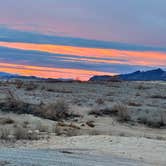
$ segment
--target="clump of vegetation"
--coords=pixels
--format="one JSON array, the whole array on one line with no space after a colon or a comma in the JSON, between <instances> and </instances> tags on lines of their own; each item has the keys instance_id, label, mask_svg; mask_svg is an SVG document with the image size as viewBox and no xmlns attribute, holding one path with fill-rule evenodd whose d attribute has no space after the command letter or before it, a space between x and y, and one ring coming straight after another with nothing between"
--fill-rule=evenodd
<instances>
[{"instance_id":1,"label":"clump of vegetation","mask_svg":"<svg viewBox=\"0 0 166 166\"><path fill-rule=\"evenodd\" d=\"M38 140L39 138L39 132L38 131L34 131L29 129L29 130L20 126L16 126L16 128L14 130L14 134L13 134L15 139L18 140Z\"/></svg>"},{"instance_id":2,"label":"clump of vegetation","mask_svg":"<svg viewBox=\"0 0 166 166\"><path fill-rule=\"evenodd\" d=\"M150 87L146 86L142 83L141 83L135 87L137 88L135 89L142 90L150 89Z\"/></svg>"},{"instance_id":3,"label":"clump of vegetation","mask_svg":"<svg viewBox=\"0 0 166 166\"><path fill-rule=\"evenodd\" d=\"M8 140L8 136L10 135L10 131L6 128L1 128L0 131L0 139L4 140Z\"/></svg>"},{"instance_id":4,"label":"clump of vegetation","mask_svg":"<svg viewBox=\"0 0 166 166\"><path fill-rule=\"evenodd\" d=\"M103 105L104 104L104 100L102 98L98 98L96 101L97 104L99 105Z\"/></svg>"},{"instance_id":5,"label":"clump of vegetation","mask_svg":"<svg viewBox=\"0 0 166 166\"><path fill-rule=\"evenodd\" d=\"M119 103L117 104L115 104L112 109L114 112L117 112L118 120L123 122L124 121L129 121L130 119L129 112L127 106L123 105L125 104Z\"/></svg>"},{"instance_id":6,"label":"clump of vegetation","mask_svg":"<svg viewBox=\"0 0 166 166\"><path fill-rule=\"evenodd\" d=\"M152 95L151 98L158 99L166 99L166 96L162 95Z\"/></svg>"},{"instance_id":7,"label":"clump of vegetation","mask_svg":"<svg viewBox=\"0 0 166 166\"><path fill-rule=\"evenodd\" d=\"M40 122L42 121L37 121L36 124L36 130L39 130L41 132L49 132L49 127L46 125L44 125Z\"/></svg>"},{"instance_id":8,"label":"clump of vegetation","mask_svg":"<svg viewBox=\"0 0 166 166\"><path fill-rule=\"evenodd\" d=\"M7 124L14 124L16 122L14 120L8 117L7 118L5 117L0 117L0 124L4 125Z\"/></svg>"},{"instance_id":9,"label":"clump of vegetation","mask_svg":"<svg viewBox=\"0 0 166 166\"><path fill-rule=\"evenodd\" d=\"M15 80L16 88L20 89L21 88L23 87L24 83L22 80Z\"/></svg>"},{"instance_id":10,"label":"clump of vegetation","mask_svg":"<svg viewBox=\"0 0 166 166\"><path fill-rule=\"evenodd\" d=\"M55 120L59 121L57 120L62 120L75 117L79 116L77 115L76 115L69 110L69 106L68 105L65 101L61 100L59 100L55 103L47 104L42 104L35 110L35 114L39 116L47 119Z\"/></svg>"},{"instance_id":11,"label":"clump of vegetation","mask_svg":"<svg viewBox=\"0 0 166 166\"><path fill-rule=\"evenodd\" d=\"M91 109L93 110L89 111L89 115L102 116L112 116L117 114L117 111L116 111L111 108L105 107L107 108L101 108Z\"/></svg>"},{"instance_id":12,"label":"clump of vegetation","mask_svg":"<svg viewBox=\"0 0 166 166\"><path fill-rule=\"evenodd\" d=\"M138 107L142 106L142 104L134 102L135 101L131 101L127 103L129 104L127 105L132 106Z\"/></svg>"},{"instance_id":13,"label":"clump of vegetation","mask_svg":"<svg viewBox=\"0 0 166 166\"><path fill-rule=\"evenodd\" d=\"M86 122L86 125L92 128L96 127L95 126L94 121L89 120L89 121Z\"/></svg>"},{"instance_id":14,"label":"clump of vegetation","mask_svg":"<svg viewBox=\"0 0 166 166\"><path fill-rule=\"evenodd\" d=\"M71 137L72 136L77 136L79 133L80 127L71 123L69 124L62 122L58 122L57 124L53 126L53 132L57 135L62 135Z\"/></svg>"},{"instance_id":15,"label":"clump of vegetation","mask_svg":"<svg viewBox=\"0 0 166 166\"><path fill-rule=\"evenodd\" d=\"M54 103L48 104L41 103L40 105L31 104L27 103L25 103L17 98L10 92L10 95L6 101L0 103L1 111L6 112L12 112L20 114L33 114L33 115L48 119L55 120L62 120L70 118L78 117L78 115L76 115L69 110L69 105L63 100L58 100L58 101ZM12 123L11 121L10 123Z\"/></svg>"},{"instance_id":16,"label":"clump of vegetation","mask_svg":"<svg viewBox=\"0 0 166 166\"><path fill-rule=\"evenodd\" d=\"M25 85L25 90L30 91L37 89L38 85L32 82L29 82L29 83Z\"/></svg>"},{"instance_id":17,"label":"clump of vegetation","mask_svg":"<svg viewBox=\"0 0 166 166\"><path fill-rule=\"evenodd\" d=\"M31 106L30 104L22 102L22 101L14 99L15 98L8 98L7 101L6 101L2 103L0 103L1 111L8 112L12 112L16 113L21 114L29 113L31 111L28 111L32 108L30 108Z\"/></svg>"},{"instance_id":18,"label":"clump of vegetation","mask_svg":"<svg viewBox=\"0 0 166 166\"><path fill-rule=\"evenodd\" d=\"M49 88L46 90L49 92L55 92L55 89Z\"/></svg>"},{"instance_id":19,"label":"clump of vegetation","mask_svg":"<svg viewBox=\"0 0 166 166\"><path fill-rule=\"evenodd\" d=\"M146 117L142 117L138 118L138 123L144 124L145 125L149 127L156 128L160 128L165 126L166 124L166 113L163 111L158 111L159 115L158 113L158 119L152 118L148 117L150 118Z\"/></svg>"}]
</instances>

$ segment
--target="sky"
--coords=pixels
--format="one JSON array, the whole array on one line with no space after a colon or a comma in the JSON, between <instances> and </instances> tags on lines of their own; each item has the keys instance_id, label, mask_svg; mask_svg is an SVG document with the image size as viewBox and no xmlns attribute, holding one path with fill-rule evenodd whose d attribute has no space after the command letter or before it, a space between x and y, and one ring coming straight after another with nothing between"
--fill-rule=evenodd
<instances>
[{"instance_id":1,"label":"sky","mask_svg":"<svg viewBox=\"0 0 166 166\"><path fill-rule=\"evenodd\" d=\"M155 68L161 68L166 69L166 12L165 8L166 4L165 0L95 0L36 0L7 0L1 1L0 10L0 71L25 75L33 75L48 78L71 78L85 80L94 75L112 75L131 72L138 70L147 70Z\"/></svg>"}]
</instances>

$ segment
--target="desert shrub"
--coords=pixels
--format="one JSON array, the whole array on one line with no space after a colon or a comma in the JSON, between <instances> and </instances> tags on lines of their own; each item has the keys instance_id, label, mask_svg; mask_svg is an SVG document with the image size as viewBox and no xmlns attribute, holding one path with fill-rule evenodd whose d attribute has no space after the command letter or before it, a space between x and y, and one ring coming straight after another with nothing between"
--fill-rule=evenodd
<instances>
[{"instance_id":1,"label":"desert shrub","mask_svg":"<svg viewBox=\"0 0 166 166\"><path fill-rule=\"evenodd\" d=\"M39 139L38 135L39 134L31 130L28 130L20 126L17 126L14 131L14 136L16 140L35 140Z\"/></svg>"},{"instance_id":2,"label":"desert shrub","mask_svg":"<svg viewBox=\"0 0 166 166\"><path fill-rule=\"evenodd\" d=\"M1 111L6 112L12 112L21 114L30 113L30 112L32 105L31 105L27 103L25 103L19 100L15 100L14 98L9 98L9 99L2 103L0 103Z\"/></svg>"},{"instance_id":3,"label":"desert shrub","mask_svg":"<svg viewBox=\"0 0 166 166\"><path fill-rule=\"evenodd\" d=\"M37 89L38 85L33 83L34 82L31 82L25 85L25 90L30 91Z\"/></svg>"},{"instance_id":4,"label":"desert shrub","mask_svg":"<svg viewBox=\"0 0 166 166\"><path fill-rule=\"evenodd\" d=\"M106 108L108 107L104 108L99 108L90 110L88 114L90 115L101 116L111 116L116 114L118 112L116 111L115 111L110 108Z\"/></svg>"},{"instance_id":5,"label":"desert shrub","mask_svg":"<svg viewBox=\"0 0 166 166\"><path fill-rule=\"evenodd\" d=\"M27 129L25 129L22 127L17 126L14 130L14 135L17 140L23 139L27 139L28 137Z\"/></svg>"},{"instance_id":6,"label":"desert shrub","mask_svg":"<svg viewBox=\"0 0 166 166\"><path fill-rule=\"evenodd\" d=\"M19 89L23 87L24 83L22 80L17 80L15 81L16 87L17 88Z\"/></svg>"},{"instance_id":7,"label":"desert shrub","mask_svg":"<svg viewBox=\"0 0 166 166\"><path fill-rule=\"evenodd\" d=\"M80 127L77 126L71 123L72 124L68 124L60 122L58 123L57 124L53 126L53 132L57 135L59 135L70 136L68 137L73 136L77 136L79 132L80 128Z\"/></svg>"},{"instance_id":8,"label":"desert shrub","mask_svg":"<svg viewBox=\"0 0 166 166\"><path fill-rule=\"evenodd\" d=\"M96 101L97 104L100 105L104 104L104 100L102 98L98 98Z\"/></svg>"},{"instance_id":9,"label":"desert shrub","mask_svg":"<svg viewBox=\"0 0 166 166\"><path fill-rule=\"evenodd\" d=\"M115 104L112 109L114 112L117 112L118 120L121 121L129 121L130 119L129 112L127 106L123 105L125 104L119 103L117 104Z\"/></svg>"},{"instance_id":10,"label":"desert shrub","mask_svg":"<svg viewBox=\"0 0 166 166\"><path fill-rule=\"evenodd\" d=\"M69 107L67 103L66 103L62 100L57 101L56 103L46 104L41 103L40 105L36 105L22 102L22 101L17 100L13 99L10 99L2 103L0 103L1 111L6 112L12 112L20 114L33 114L33 115L48 119L55 120L60 120L77 117L80 116L73 113L69 110Z\"/></svg>"},{"instance_id":11,"label":"desert shrub","mask_svg":"<svg viewBox=\"0 0 166 166\"><path fill-rule=\"evenodd\" d=\"M166 99L166 96L162 95L152 95L151 98L158 99Z\"/></svg>"},{"instance_id":12,"label":"desert shrub","mask_svg":"<svg viewBox=\"0 0 166 166\"><path fill-rule=\"evenodd\" d=\"M148 117L144 117L138 118L138 123L144 124L145 125L149 127L156 128L160 128L166 125L166 116L165 112L161 111L157 112L160 114L158 116L160 117L157 119Z\"/></svg>"},{"instance_id":13,"label":"desert shrub","mask_svg":"<svg viewBox=\"0 0 166 166\"><path fill-rule=\"evenodd\" d=\"M95 126L94 121L89 120L89 121L86 122L86 125L92 128L96 127Z\"/></svg>"},{"instance_id":14,"label":"desert shrub","mask_svg":"<svg viewBox=\"0 0 166 166\"><path fill-rule=\"evenodd\" d=\"M12 124L16 122L12 119L8 117L7 118L5 117L1 117L0 120L0 124L4 124L2 125L8 124Z\"/></svg>"},{"instance_id":15,"label":"desert shrub","mask_svg":"<svg viewBox=\"0 0 166 166\"><path fill-rule=\"evenodd\" d=\"M91 130L87 133L90 135L94 136L98 135L102 135L100 131L96 130L92 129L94 130Z\"/></svg>"},{"instance_id":16,"label":"desert shrub","mask_svg":"<svg viewBox=\"0 0 166 166\"><path fill-rule=\"evenodd\" d=\"M130 106L133 106L138 107L142 105L139 103L133 102L135 101L132 101L128 102L129 107Z\"/></svg>"},{"instance_id":17,"label":"desert shrub","mask_svg":"<svg viewBox=\"0 0 166 166\"><path fill-rule=\"evenodd\" d=\"M78 115L73 114L69 109L69 107L67 103L62 100L58 100L56 103L46 104L42 104L37 108L36 113L37 115L47 119L56 120L62 120L67 119L72 117L76 117Z\"/></svg>"},{"instance_id":18,"label":"desert shrub","mask_svg":"<svg viewBox=\"0 0 166 166\"><path fill-rule=\"evenodd\" d=\"M135 89L142 90L150 89L150 87L146 86L142 83L141 83L135 87L137 88Z\"/></svg>"},{"instance_id":19,"label":"desert shrub","mask_svg":"<svg viewBox=\"0 0 166 166\"><path fill-rule=\"evenodd\" d=\"M23 128L28 128L29 122L30 121L24 121L22 125Z\"/></svg>"},{"instance_id":20,"label":"desert shrub","mask_svg":"<svg viewBox=\"0 0 166 166\"><path fill-rule=\"evenodd\" d=\"M55 89L49 88L46 90L49 92L55 92Z\"/></svg>"},{"instance_id":21,"label":"desert shrub","mask_svg":"<svg viewBox=\"0 0 166 166\"><path fill-rule=\"evenodd\" d=\"M0 139L7 140L8 140L8 136L10 135L10 131L6 128L1 128L0 131Z\"/></svg>"},{"instance_id":22,"label":"desert shrub","mask_svg":"<svg viewBox=\"0 0 166 166\"><path fill-rule=\"evenodd\" d=\"M46 125L44 125L40 122L42 121L37 121L36 124L36 130L39 130L41 132L49 132L49 127Z\"/></svg>"}]
</instances>

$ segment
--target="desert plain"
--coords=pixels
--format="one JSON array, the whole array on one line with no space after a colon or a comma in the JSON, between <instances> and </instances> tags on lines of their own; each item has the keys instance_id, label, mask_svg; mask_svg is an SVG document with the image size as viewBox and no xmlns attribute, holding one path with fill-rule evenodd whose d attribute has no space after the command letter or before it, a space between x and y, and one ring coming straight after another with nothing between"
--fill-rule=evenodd
<instances>
[{"instance_id":1,"label":"desert plain","mask_svg":"<svg viewBox=\"0 0 166 166\"><path fill-rule=\"evenodd\" d=\"M165 166L166 162L166 82L158 81L155 82L151 81L144 82L134 81L129 82L125 81L109 82L87 82L73 81L65 82L22 80L14 80L6 81L2 80L0 83L0 148L7 148L30 149L60 149L68 153L72 153L72 151L82 150L82 153L86 153L95 155L99 155L120 157L126 159L131 159L148 165L157 166Z\"/></svg>"}]
</instances>

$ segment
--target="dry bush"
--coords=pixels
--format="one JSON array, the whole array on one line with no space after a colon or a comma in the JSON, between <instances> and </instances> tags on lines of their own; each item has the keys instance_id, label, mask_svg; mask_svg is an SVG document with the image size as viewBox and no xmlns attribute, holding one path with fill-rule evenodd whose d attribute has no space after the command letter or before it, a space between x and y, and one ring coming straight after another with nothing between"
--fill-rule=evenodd
<instances>
[{"instance_id":1,"label":"dry bush","mask_svg":"<svg viewBox=\"0 0 166 166\"><path fill-rule=\"evenodd\" d=\"M49 127L46 125L44 125L40 122L42 121L37 121L36 124L36 130L39 130L41 132L49 132Z\"/></svg>"},{"instance_id":2,"label":"dry bush","mask_svg":"<svg viewBox=\"0 0 166 166\"><path fill-rule=\"evenodd\" d=\"M51 104L45 104L41 103L40 105L35 105L27 103L25 103L19 100L15 100L14 98L9 98L8 100L3 103L0 103L1 111L6 112L12 112L20 114L33 114L33 115L48 119L55 120L62 120L70 118L78 117L80 115L77 115L73 113L69 110L69 108L68 104L63 101L64 100L59 100L55 103Z\"/></svg>"},{"instance_id":3,"label":"dry bush","mask_svg":"<svg viewBox=\"0 0 166 166\"><path fill-rule=\"evenodd\" d=\"M162 95L152 95L151 98L158 99L166 99L166 96Z\"/></svg>"},{"instance_id":4,"label":"dry bush","mask_svg":"<svg viewBox=\"0 0 166 166\"><path fill-rule=\"evenodd\" d=\"M0 139L4 140L8 140L8 136L10 135L10 131L6 128L1 128L0 131Z\"/></svg>"},{"instance_id":5,"label":"dry bush","mask_svg":"<svg viewBox=\"0 0 166 166\"><path fill-rule=\"evenodd\" d=\"M72 124L68 124L60 122L58 123L57 124L53 126L53 132L57 135L59 135L70 136L68 137L73 136L77 136L79 133L80 127L77 126L71 123Z\"/></svg>"},{"instance_id":6,"label":"dry bush","mask_svg":"<svg viewBox=\"0 0 166 166\"><path fill-rule=\"evenodd\" d=\"M112 109L114 112L117 112L118 120L121 121L129 121L130 119L129 112L127 106L123 105L125 104L119 103L117 104L115 104Z\"/></svg>"},{"instance_id":7,"label":"dry bush","mask_svg":"<svg viewBox=\"0 0 166 166\"><path fill-rule=\"evenodd\" d=\"M94 136L98 135L102 135L101 131L96 130L92 129L94 130L91 130L87 133L90 135Z\"/></svg>"},{"instance_id":8,"label":"dry bush","mask_svg":"<svg viewBox=\"0 0 166 166\"><path fill-rule=\"evenodd\" d=\"M144 117L138 118L138 123L144 124L145 125L149 127L156 128L160 128L166 125L166 113L162 111L157 112L159 113L159 119L149 118L151 117Z\"/></svg>"},{"instance_id":9,"label":"dry bush","mask_svg":"<svg viewBox=\"0 0 166 166\"><path fill-rule=\"evenodd\" d=\"M20 89L21 88L23 87L24 83L22 80L15 80L16 88Z\"/></svg>"},{"instance_id":10,"label":"dry bush","mask_svg":"<svg viewBox=\"0 0 166 166\"><path fill-rule=\"evenodd\" d=\"M89 120L89 121L86 122L86 125L92 128L96 127L95 126L94 121Z\"/></svg>"},{"instance_id":11,"label":"dry bush","mask_svg":"<svg viewBox=\"0 0 166 166\"><path fill-rule=\"evenodd\" d=\"M6 102L0 103L1 111L6 112L12 112L21 114L30 113L31 107L33 105L31 105L27 103L25 103L19 100L17 100L13 98L10 98L5 101Z\"/></svg>"},{"instance_id":12,"label":"dry bush","mask_svg":"<svg viewBox=\"0 0 166 166\"><path fill-rule=\"evenodd\" d=\"M31 130L28 130L20 126L17 126L14 131L14 136L16 140L35 140L39 139L38 133L35 132Z\"/></svg>"},{"instance_id":13,"label":"dry bush","mask_svg":"<svg viewBox=\"0 0 166 166\"><path fill-rule=\"evenodd\" d=\"M0 117L0 124L3 125L8 124L12 124L16 122L12 119L8 117L7 118L5 117Z\"/></svg>"},{"instance_id":14,"label":"dry bush","mask_svg":"<svg viewBox=\"0 0 166 166\"><path fill-rule=\"evenodd\" d=\"M132 106L138 107L142 106L142 104L134 102L135 101L131 101L127 103L129 104L127 105Z\"/></svg>"},{"instance_id":15,"label":"dry bush","mask_svg":"<svg viewBox=\"0 0 166 166\"><path fill-rule=\"evenodd\" d=\"M37 109L35 112L36 114L37 115L47 119L56 120L62 120L67 119L72 117L76 117L78 115L73 114L69 109L69 107L67 103L62 100L58 100L56 103L48 104L44 105L46 104L41 104Z\"/></svg>"},{"instance_id":16,"label":"dry bush","mask_svg":"<svg viewBox=\"0 0 166 166\"><path fill-rule=\"evenodd\" d=\"M63 88L61 89L56 89L55 92L60 93L72 93L72 90L67 89Z\"/></svg>"},{"instance_id":17,"label":"dry bush","mask_svg":"<svg viewBox=\"0 0 166 166\"><path fill-rule=\"evenodd\" d=\"M34 82L31 82L25 85L25 90L30 91L37 89L38 85L33 83Z\"/></svg>"},{"instance_id":18,"label":"dry bush","mask_svg":"<svg viewBox=\"0 0 166 166\"><path fill-rule=\"evenodd\" d=\"M56 92L55 89L49 88L46 90L49 92Z\"/></svg>"},{"instance_id":19,"label":"dry bush","mask_svg":"<svg viewBox=\"0 0 166 166\"><path fill-rule=\"evenodd\" d=\"M140 84L136 86L136 89L141 90L151 89L150 88L150 87L144 85L144 83L140 83Z\"/></svg>"},{"instance_id":20,"label":"dry bush","mask_svg":"<svg viewBox=\"0 0 166 166\"><path fill-rule=\"evenodd\" d=\"M14 130L14 135L17 140L23 139L27 139L28 137L27 129L25 129L22 127L17 126Z\"/></svg>"},{"instance_id":21,"label":"dry bush","mask_svg":"<svg viewBox=\"0 0 166 166\"><path fill-rule=\"evenodd\" d=\"M102 98L98 98L95 102L99 105L103 105L104 104L104 100Z\"/></svg>"},{"instance_id":22,"label":"dry bush","mask_svg":"<svg viewBox=\"0 0 166 166\"><path fill-rule=\"evenodd\" d=\"M88 114L90 115L101 116L112 116L117 114L117 110L112 109L112 108L107 107L105 108L100 108L92 109L91 112L90 110Z\"/></svg>"}]
</instances>

